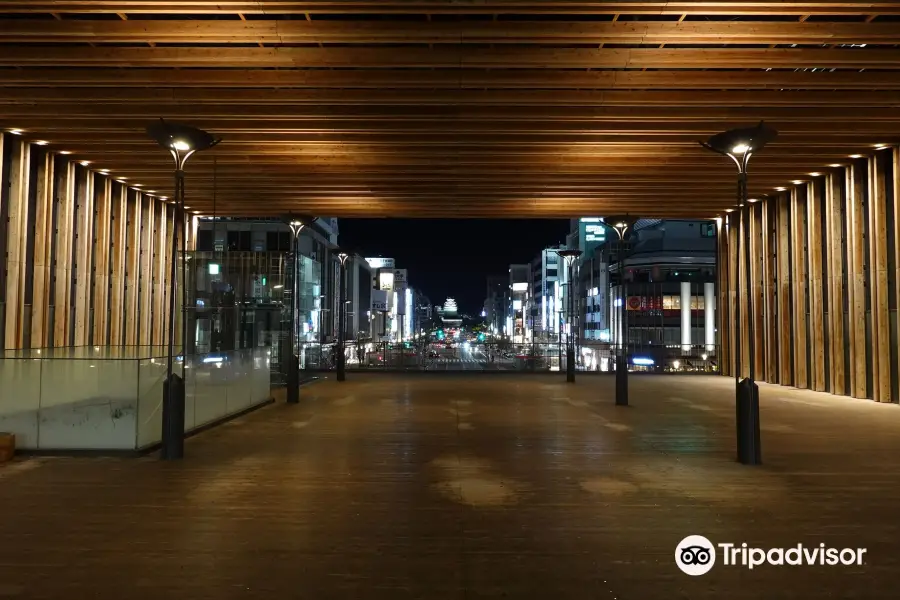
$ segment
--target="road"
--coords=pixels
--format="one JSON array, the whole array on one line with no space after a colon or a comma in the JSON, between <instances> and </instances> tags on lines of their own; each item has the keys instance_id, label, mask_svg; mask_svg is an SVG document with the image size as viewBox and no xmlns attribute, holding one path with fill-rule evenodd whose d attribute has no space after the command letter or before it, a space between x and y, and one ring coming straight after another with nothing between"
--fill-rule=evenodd
<instances>
[{"instance_id":1,"label":"road","mask_svg":"<svg viewBox=\"0 0 900 600\"><path fill-rule=\"evenodd\" d=\"M482 370L515 370L514 359L496 358L491 362L490 355L479 347L471 348L461 347L450 349L443 348L437 351L440 356L427 359L427 369L437 371Z\"/></svg>"}]
</instances>

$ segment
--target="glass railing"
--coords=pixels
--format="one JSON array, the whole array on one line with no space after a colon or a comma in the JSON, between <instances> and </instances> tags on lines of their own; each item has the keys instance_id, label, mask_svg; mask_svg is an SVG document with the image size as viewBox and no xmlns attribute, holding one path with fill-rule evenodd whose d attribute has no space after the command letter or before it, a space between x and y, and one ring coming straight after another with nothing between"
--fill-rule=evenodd
<instances>
[{"instance_id":1,"label":"glass railing","mask_svg":"<svg viewBox=\"0 0 900 600\"><path fill-rule=\"evenodd\" d=\"M6 351L0 356L0 381L4 387L0 399L0 431L15 433L18 448L42 450L135 450L154 445L161 440L163 385L166 375L166 348L159 346L93 347L58 348ZM269 367L270 353L269 348L253 348L219 353L189 356L185 369L185 432L189 431L271 399ZM175 372L181 375L183 366L182 357L176 357Z\"/></svg>"},{"instance_id":2,"label":"glass railing","mask_svg":"<svg viewBox=\"0 0 900 600\"><path fill-rule=\"evenodd\" d=\"M344 344L345 368L349 371L357 370L490 371L564 371L566 367L566 342L502 343L456 342L402 343L352 341ZM718 373L716 346L698 345L656 346L641 344L628 346L629 370L633 372L678 373ZM610 343L592 342L578 344L575 351L576 370L586 372L609 372L614 370L619 350ZM332 371L336 367L338 344L302 343L300 349L301 370L312 371Z\"/></svg>"}]
</instances>

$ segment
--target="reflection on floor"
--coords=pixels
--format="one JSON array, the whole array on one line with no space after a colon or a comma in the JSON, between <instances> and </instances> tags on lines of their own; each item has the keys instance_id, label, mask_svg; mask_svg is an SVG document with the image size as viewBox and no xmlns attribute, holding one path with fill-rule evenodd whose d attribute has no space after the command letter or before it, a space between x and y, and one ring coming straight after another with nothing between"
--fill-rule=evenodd
<instances>
[{"instance_id":1,"label":"reflection on floor","mask_svg":"<svg viewBox=\"0 0 900 600\"><path fill-rule=\"evenodd\" d=\"M584 377L568 386L560 376L351 375L343 385L330 380L304 387L299 407L278 403L191 439L182 463L161 463L155 459L39 458L0 467L0 598L232 599L243 598L551 598L555 599L790 598L807 597L896 598L900 518L900 407L762 385L763 467L744 467L734 462L733 379L695 376L647 376L631 378L631 407L614 407L612 377ZM805 546L868 548L864 566L764 566L751 570L718 564L705 576L689 577L678 570L674 558L675 545L688 534L763 548Z\"/></svg>"}]
</instances>

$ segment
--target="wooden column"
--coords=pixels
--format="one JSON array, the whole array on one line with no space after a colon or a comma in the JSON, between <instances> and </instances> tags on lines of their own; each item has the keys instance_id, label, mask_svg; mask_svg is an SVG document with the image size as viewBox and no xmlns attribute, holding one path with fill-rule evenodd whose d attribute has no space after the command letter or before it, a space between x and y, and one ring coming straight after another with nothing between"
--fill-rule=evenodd
<instances>
[{"instance_id":1,"label":"wooden column","mask_svg":"<svg viewBox=\"0 0 900 600\"><path fill-rule=\"evenodd\" d=\"M717 359L722 375L732 375L730 358L731 354L730 347L731 340L729 324L729 306L728 299L730 291L727 274L728 270L728 239L726 219L716 218L717 234L717 269L716 273L717 287L716 312L718 354Z\"/></svg>"},{"instance_id":2,"label":"wooden column","mask_svg":"<svg viewBox=\"0 0 900 600\"><path fill-rule=\"evenodd\" d=\"M5 348L21 348L24 340L25 294L25 284L23 274L26 267L29 215L30 146L27 142L10 137L6 140L12 147L12 164L10 170L7 215L8 220L6 224L7 229L6 274Z\"/></svg>"},{"instance_id":3,"label":"wooden column","mask_svg":"<svg viewBox=\"0 0 900 600\"><path fill-rule=\"evenodd\" d=\"M867 395L866 369L867 349L865 334L866 314L865 266L864 261L864 229L863 188L859 185L861 164L857 163L848 168L847 189L848 262L849 324L849 335L851 378L851 396L864 399Z\"/></svg>"},{"instance_id":4,"label":"wooden column","mask_svg":"<svg viewBox=\"0 0 900 600\"><path fill-rule=\"evenodd\" d=\"M137 345L139 341L139 328L140 324L139 297L141 270L141 192L130 192L126 190L125 211L126 209L125 224L126 233L125 240L126 247L125 254L125 293L124 297L125 327L125 335L124 344L129 345Z\"/></svg>"},{"instance_id":5,"label":"wooden column","mask_svg":"<svg viewBox=\"0 0 900 600\"><path fill-rule=\"evenodd\" d=\"M777 248L778 290L777 307L777 359L779 367L779 375L778 382L782 385L793 385L793 356L791 348L792 325L791 306L792 295L791 290L792 271L789 248L792 241L790 223L789 199L786 194L780 194L777 199L777 237L776 242Z\"/></svg>"},{"instance_id":6,"label":"wooden column","mask_svg":"<svg viewBox=\"0 0 900 600\"><path fill-rule=\"evenodd\" d=\"M109 299L110 313L109 333L110 345L117 346L125 344L125 325L124 321L125 309L125 260L127 246L126 242L128 230L127 225L127 187L123 185L113 184L111 199L110 239L110 266L109 270L110 288Z\"/></svg>"},{"instance_id":7,"label":"wooden column","mask_svg":"<svg viewBox=\"0 0 900 600\"><path fill-rule=\"evenodd\" d=\"M71 297L72 289L72 261L74 244L76 167L74 163L68 162L65 169L61 169L57 187L56 264L56 277L54 293L54 346L58 347L71 345L70 330L73 322Z\"/></svg>"},{"instance_id":8,"label":"wooden column","mask_svg":"<svg viewBox=\"0 0 900 600\"><path fill-rule=\"evenodd\" d=\"M166 343L166 337L168 313L168 268L171 243L167 236L166 220L167 216L167 203L153 201L154 219L154 227L153 304L152 344L159 345Z\"/></svg>"},{"instance_id":9,"label":"wooden column","mask_svg":"<svg viewBox=\"0 0 900 600\"><path fill-rule=\"evenodd\" d=\"M809 349L810 357L809 388L816 391L825 391L825 331L823 298L822 229L821 195L824 191L823 181L814 181L807 184L806 219L808 267L809 319L808 325L809 333Z\"/></svg>"},{"instance_id":10,"label":"wooden column","mask_svg":"<svg viewBox=\"0 0 900 600\"><path fill-rule=\"evenodd\" d=\"M738 265L736 271L738 275L736 290L738 294L738 300L740 320L740 375L742 379L749 376L750 318L749 301L750 291L747 285L748 277L746 255L747 250L746 237L746 229L748 225L748 218L746 212L741 209L741 214L736 221L739 223L738 238L736 246L738 250L736 254Z\"/></svg>"},{"instance_id":11,"label":"wooden column","mask_svg":"<svg viewBox=\"0 0 900 600\"><path fill-rule=\"evenodd\" d=\"M97 177L95 183L96 187L95 200L95 222L93 256L94 273L93 298L93 345L106 346L109 328L109 269L110 261L111 207L112 181L107 177Z\"/></svg>"},{"instance_id":12,"label":"wooden column","mask_svg":"<svg viewBox=\"0 0 900 600\"><path fill-rule=\"evenodd\" d=\"M762 331L764 343L763 351L765 359L761 377L765 382L774 383L778 381L777 371L776 300L775 292L777 283L774 246L777 238L777 234L773 217L775 205L774 201L769 200L761 203L761 227L762 283L762 312L763 324Z\"/></svg>"},{"instance_id":13,"label":"wooden column","mask_svg":"<svg viewBox=\"0 0 900 600\"><path fill-rule=\"evenodd\" d=\"M74 284L74 336L73 345L78 346L85 346L88 342L88 330L90 303L90 281L93 217L93 186L95 174L87 169L83 169L76 185L75 203L76 207L76 224L74 238L75 279Z\"/></svg>"},{"instance_id":14,"label":"wooden column","mask_svg":"<svg viewBox=\"0 0 900 600\"><path fill-rule=\"evenodd\" d=\"M151 326L153 313L152 296L154 276L154 233L155 201L148 196L143 196L140 201L141 219L141 252L139 278L139 317L140 327L138 331L138 345L152 345Z\"/></svg>"},{"instance_id":15,"label":"wooden column","mask_svg":"<svg viewBox=\"0 0 900 600\"><path fill-rule=\"evenodd\" d=\"M751 280L750 295L753 301L748 308L750 312L747 321L752 324L752 333L754 340L754 361L755 371L754 376L756 380L764 380L765 364L764 322L763 318L764 304L762 278L763 249L761 238L762 205L756 202L749 205L749 225L750 241L748 250L750 258Z\"/></svg>"},{"instance_id":16,"label":"wooden column","mask_svg":"<svg viewBox=\"0 0 900 600\"><path fill-rule=\"evenodd\" d=\"M805 389L809 386L807 363L808 350L807 339L807 280L808 274L806 248L806 235L805 192L794 186L791 190L790 211L793 279L792 279L793 318L792 337L794 352L794 386Z\"/></svg>"},{"instance_id":17,"label":"wooden column","mask_svg":"<svg viewBox=\"0 0 900 600\"><path fill-rule=\"evenodd\" d=\"M898 330L896 334L897 344L894 348L896 354L894 358L898 363L896 371L900 375L900 147L894 146L891 151L892 171L893 176L889 182L892 187L893 219L892 225L894 234L894 263L893 282L895 293L894 299L897 305L893 307Z\"/></svg>"},{"instance_id":18,"label":"wooden column","mask_svg":"<svg viewBox=\"0 0 900 600\"><path fill-rule=\"evenodd\" d=\"M891 372L890 327L888 305L887 209L886 205L885 174L880 162L887 158L883 151L868 159L869 223L870 281L871 338L870 343L873 379L872 399L882 402L891 402Z\"/></svg>"},{"instance_id":19,"label":"wooden column","mask_svg":"<svg viewBox=\"0 0 900 600\"><path fill-rule=\"evenodd\" d=\"M731 343L731 375L737 377L742 373L741 350L742 338L740 334L740 327L737 321L738 299L738 260L739 254L738 239L739 227L736 213L731 213L728 218L728 286L729 294L728 305L729 323Z\"/></svg>"},{"instance_id":20,"label":"wooden column","mask_svg":"<svg viewBox=\"0 0 900 600\"><path fill-rule=\"evenodd\" d=\"M55 156L47 151L43 157L37 179L34 226L33 277L30 346L34 348L42 348L48 346L53 325L50 321L50 308L52 301L52 292L51 269L53 259L51 252L53 245L54 172Z\"/></svg>"},{"instance_id":21,"label":"wooden column","mask_svg":"<svg viewBox=\"0 0 900 600\"><path fill-rule=\"evenodd\" d=\"M831 172L826 179L826 196L825 206L826 228L824 247L827 253L828 269L828 306L830 389L833 394L846 395L845 378L846 369L845 362L844 309L845 287L843 281L845 271L844 256L844 239L845 223L843 207L843 193L846 176L846 169L842 168L837 172Z\"/></svg>"}]
</instances>

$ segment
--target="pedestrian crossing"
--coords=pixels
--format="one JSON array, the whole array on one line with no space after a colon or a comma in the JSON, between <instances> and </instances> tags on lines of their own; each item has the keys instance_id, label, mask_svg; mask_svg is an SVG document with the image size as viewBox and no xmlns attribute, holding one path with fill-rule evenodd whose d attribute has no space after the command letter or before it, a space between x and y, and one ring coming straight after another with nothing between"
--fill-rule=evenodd
<instances>
[{"instance_id":1,"label":"pedestrian crossing","mask_svg":"<svg viewBox=\"0 0 900 600\"><path fill-rule=\"evenodd\" d=\"M432 363L439 364L456 364L463 363L484 364L488 364L492 361L485 359L479 359L468 357L441 357L439 358L432 358L428 360ZM494 363L513 362L509 359L495 359Z\"/></svg>"}]
</instances>

